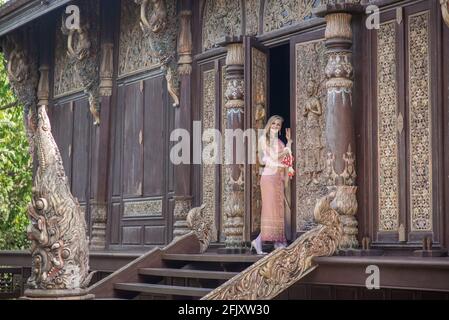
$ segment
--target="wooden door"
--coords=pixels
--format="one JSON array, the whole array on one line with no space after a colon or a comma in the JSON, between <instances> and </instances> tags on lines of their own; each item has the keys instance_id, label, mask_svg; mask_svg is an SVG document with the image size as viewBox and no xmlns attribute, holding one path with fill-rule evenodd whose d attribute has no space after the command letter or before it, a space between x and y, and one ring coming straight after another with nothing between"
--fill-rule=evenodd
<instances>
[{"instance_id":1,"label":"wooden door","mask_svg":"<svg viewBox=\"0 0 449 320\"><path fill-rule=\"evenodd\" d=\"M252 157L248 156L250 163L246 169L245 190L245 239L248 241L260 232L261 201L260 180L260 173L261 167L257 150L258 142L258 129L263 129L267 120L269 96L268 98L269 60L269 52L267 48L262 45L253 37L245 37L244 41L245 53L245 129L254 129L255 139L252 143L247 144L248 155L252 154Z\"/></svg>"}]
</instances>

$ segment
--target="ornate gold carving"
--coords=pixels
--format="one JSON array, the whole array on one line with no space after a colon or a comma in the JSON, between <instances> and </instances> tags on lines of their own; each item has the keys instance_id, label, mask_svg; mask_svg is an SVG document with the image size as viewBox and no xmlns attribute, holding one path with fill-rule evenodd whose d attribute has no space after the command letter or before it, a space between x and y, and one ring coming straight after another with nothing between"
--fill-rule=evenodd
<instances>
[{"instance_id":1,"label":"ornate gold carving","mask_svg":"<svg viewBox=\"0 0 449 320\"><path fill-rule=\"evenodd\" d=\"M217 129L216 120L216 91L215 70L210 70L203 73L203 94L202 117L202 126L203 130L212 129ZM204 163L202 166L202 202L204 203L206 212L215 223L216 201L216 164L208 164ZM207 144L211 142L211 140L205 139L202 143ZM216 155L210 153L210 158L214 159ZM216 233L214 233L213 240L216 240ZM212 139L215 137L210 137L208 138Z\"/></svg>"},{"instance_id":2,"label":"ornate gold carving","mask_svg":"<svg viewBox=\"0 0 449 320\"><path fill-rule=\"evenodd\" d=\"M399 135L403 126L401 118L402 114L396 116L398 111L397 100L397 86L396 81L397 77L396 64L396 26L394 20L381 25L377 33L377 73L377 107L378 119L377 123L378 141L378 197L379 231L395 231L398 229L399 217L399 168L398 149Z\"/></svg>"},{"instance_id":3,"label":"ornate gold carving","mask_svg":"<svg viewBox=\"0 0 449 320\"><path fill-rule=\"evenodd\" d=\"M257 130L260 130L264 128L266 119L267 95L267 62L268 64L267 57L265 53L253 47L251 51L252 68L251 77L252 110L254 115L251 121L251 127ZM256 233L260 231L261 207L261 196L260 181L262 168L259 162L259 157L258 150L256 150L256 163L252 167L252 178L251 215L251 232ZM256 137L255 145L258 146L259 136Z\"/></svg>"},{"instance_id":4,"label":"ornate gold carving","mask_svg":"<svg viewBox=\"0 0 449 320\"><path fill-rule=\"evenodd\" d=\"M123 217L126 218L134 217L153 216L162 216L162 212L163 206L162 200L150 200L146 201L142 201L124 202L124 210Z\"/></svg>"},{"instance_id":5,"label":"ornate gold carving","mask_svg":"<svg viewBox=\"0 0 449 320\"><path fill-rule=\"evenodd\" d=\"M288 26L301 21L308 17L310 17L315 0L304 0L300 1L294 0L265 0L264 15L263 19L264 23L264 32L269 32L283 27Z\"/></svg>"},{"instance_id":6,"label":"ornate gold carving","mask_svg":"<svg viewBox=\"0 0 449 320\"><path fill-rule=\"evenodd\" d=\"M324 72L327 61L323 40L296 44L296 80L295 84L296 98L296 155L297 159L296 192L297 231L307 231L316 225L313 219L313 209L318 199L327 194L326 181L323 171L325 159L324 148L326 144L324 116L326 112L325 76Z\"/></svg>"},{"instance_id":7,"label":"ornate gold carving","mask_svg":"<svg viewBox=\"0 0 449 320\"><path fill-rule=\"evenodd\" d=\"M148 29L155 33L163 32L166 28L167 24L167 10L165 0L151 0L151 2L153 5L151 15L149 19L147 19L148 4L150 0L134 0L136 4L140 4L140 25L143 30Z\"/></svg>"},{"instance_id":8,"label":"ornate gold carving","mask_svg":"<svg viewBox=\"0 0 449 320\"><path fill-rule=\"evenodd\" d=\"M102 58L101 56L100 79L100 96L112 96L113 80L113 52L114 46L111 42L102 44L101 52Z\"/></svg>"},{"instance_id":9,"label":"ornate gold carving","mask_svg":"<svg viewBox=\"0 0 449 320\"><path fill-rule=\"evenodd\" d=\"M351 60L351 53L335 52L337 53L330 53L328 56L328 62L326 66L325 71L326 75L329 79L327 83L327 88L337 87L341 87L351 89L352 87L352 81L350 80L353 76L353 68Z\"/></svg>"},{"instance_id":10,"label":"ornate gold carving","mask_svg":"<svg viewBox=\"0 0 449 320\"><path fill-rule=\"evenodd\" d=\"M187 224L189 228L194 232L198 239L200 243L200 253L204 253L208 248L210 243L213 238L214 230L214 221L210 215L203 213L206 206L204 203L201 207L197 207L190 210L187 215Z\"/></svg>"},{"instance_id":11,"label":"ornate gold carving","mask_svg":"<svg viewBox=\"0 0 449 320\"><path fill-rule=\"evenodd\" d=\"M234 43L227 46L226 64L227 66L232 65L243 65L244 63L245 52L244 51L243 44L241 43Z\"/></svg>"},{"instance_id":12,"label":"ornate gold carving","mask_svg":"<svg viewBox=\"0 0 449 320\"><path fill-rule=\"evenodd\" d=\"M179 79L177 62L175 58L178 29L178 21L176 9L176 0L151 0L151 6L148 6L150 0L133 0L141 7L140 16L140 26L143 32L143 39L147 40L150 44L151 55L155 57L161 64L161 70L164 72L167 83L167 89L170 96L173 100L173 107L179 106ZM148 9L152 11L149 19L146 18Z\"/></svg>"},{"instance_id":13,"label":"ornate gold carving","mask_svg":"<svg viewBox=\"0 0 449 320\"><path fill-rule=\"evenodd\" d=\"M212 48L226 36L229 35L240 35L242 27L242 16L241 1L229 0L206 0L203 18L203 25L202 29L203 41L203 49L204 51Z\"/></svg>"},{"instance_id":14,"label":"ornate gold carving","mask_svg":"<svg viewBox=\"0 0 449 320\"><path fill-rule=\"evenodd\" d=\"M91 210L92 228L92 232L90 246L91 250L104 250L106 246L106 234L107 212L107 204L91 203Z\"/></svg>"},{"instance_id":15,"label":"ornate gold carving","mask_svg":"<svg viewBox=\"0 0 449 320\"><path fill-rule=\"evenodd\" d=\"M180 31L178 45L178 57L179 55L178 66L179 64L178 70L180 75L190 75L192 71L192 65L191 67L192 59L192 42L191 25L191 21L192 11L182 11L180 14Z\"/></svg>"},{"instance_id":16,"label":"ornate gold carving","mask_svg":"<svg viewBox=\"0 0 449 320\"><path fill-rule=\"evenodd\" d=\"M159 66L160 62L154 53L150 41L144 41L145 37L144 32L138 23L140 20L139 8L131 1L127 0L128 1L121 1L121 19L119 53L119 75L124 76L132 73L150 69Z\"/></svg>"},{"instance_id":17,"label":"ornate gold carving","mask_svg":"<svg viewBox=\"0 0 449 320\"><path fill-rule=\"evenodd\" d=\"M441 7L443 20L444 20L447 26L449 27L449 0L440 0Z\"/></svg>"},{"instance_id":18,"label":"ornate gold carving","mask_svg":"<svg viewBox=\"0 0 449 320\"><path fill-rule=\"evenodd\" d=\"M32 269L31 276L28 280L29 289L60 290L76 290L87 287L93 274L88 275L89 267L88 259L89 255L86 233L86 223L84 215L77 200L71 195L59 150L51 132L51 126L44 106L40 106L38 110L38 120L35 135L39 164L33 187L33 198L28 210L29 217L31 222L27 230L28 237L32 242L31 250L32 258Z\"/></svg>"},{"instance_id":19,"label":"ornate gold carving","mask_svg":"<svg viewBox=\"0 0 449 320\"><path fill-rule=\"evenodd\" d=\"M222 143L222 154L221 177L221 227L220 234L224 235L225 208L225 204L231 196L232 189L230 184L228 180L227 172L226 171L228 166L225 165L226 161L226 143ZM228 100L225 93L227 85L226 76L226 65L223 65L221 71L221 82L222 80L221 86L222 90L221 93L222 97L221 98L222 102L221 109L222 107L221 113L222 119L221 124L222 132L226 129L227 123L227 110L225 106L227 104ZM224 240L223 238L219 240Z\"/></svg>"},{"instance_id":20,"label":"ornate gold carving","mask_svg":"<svg viewBox=\"0 0 449 320\"><path fill-rule=\"evenodd\" d=\"M326 15L326 23L327 23L326 27L325 36L326 40L336 38L347 39L352 40L352 32L351 23L352 15L347 13L334 13Z\"/></svg>"},{"instance_id":21,"label":"ornate gold carving","mask_svg":"<svg viewBox=\"0 0 449 320\"><path fill-rule=\"evenodd\" d=\"M260 9L261 1L259 0L245 0L245 9L246 35L257 35L259 30L259 21Z\"/></svg>"},{"instance_id":22,"label":"ornate gold carving","mask_svg":"<svg viewBox=\"0 0 449 320\"><path fill-rule=\"evenodd\" d=\"M81 91L83 90L83 86L79 71L75 66L76 61L70 57L67 53L67 43L63 33L57 31L56 34L55 65L54 70L54 95L56 99L62 96Z\"/></svg>"},{"instance_id":23,"label":"ornate gold carving","mask_svg":"<svg viewBox=\"0 0 449 320\"><path fill-rule=\"evenodd\" d=\"M90 1L83 4L80 9L82 19L81 24L78 28L70 30L66 28L65 20L63 16L61 29L62 33L67 36L67 53L70 60L74 61L74 68L78 71L82 85L88 96L90 111L94 119L94 124L99 126L100 120L100 104L99 100L100 80L100 75L99 71L100 63L100 50L98 38L99 30L99 1Z\"/></svg>"},{"instance_id":24,"label":"ornate gold carving","mask_svg":"<svg viewBox=\"0 0 449 320\"><path fill-rule=\"evenodd\" d=\"M335 167L335 155L329 152L327 155L326 166L326 174L329 186L342 185L350 186L355 185L355 181L357 176L356 172L355 163L355 156L352 150L351 143L348 146L347 152L342 155L342 158L344 162L344 169L340 174L336 172Z\"/></svg>"},{"instance_id":25,"label":"ornate gold carving","mask_svg":"<svg viewBox=\"0 0 449 320\"><path fill-rule=\"evenodd\" d=\"M174 219L175 219L173 235L176 237L181 236L186 234L190 231L189 230L187 222L187 216L189 212L191 209L191 199L189 198L185 199L179 198L175 198Z\"/></svg>"},{"instance_id":26,"label":"ornate gold carving","mask_svg":"<svg viewBox=\"0 0 449 320\"><path fill-rule=\"evenodd\" d=\"M235 247L241 247L243 243L244 230L245 224L244 220L245 210L244 179L245 179L244 166L242 165L239 169L240 173L237 180L233 179L232 174L232 166L227 166L227 177L229 177L229 181L232 191L230 197L225 204L225 223L224 227L226 239L226 247L230 248Z\"/></svg>"},{"instance_id":27,"label":"ornate gold carving","mask_svg":"<svg viewBox=\"0 0 449 320\"><path fill-rule=\"evenodd\" d=\"M287 248L278 249L260 260L204 297L203 300L265 300L272 299L305 276L316 268L313 262L313 257L326 256L330 256L336 251L341 240L343 232L338 213L331 208L330 204L336 194L332 194L319 200L314 211L314 216L319 225L315 228L307 232Z\"/></svg>"},{"instance_id":28,"label":"ornate gold carving","mask_svg":"<svg viewBox=\"0 0 449 320\"><path fill-rule=\"evenodd\" d=\"M358 223L355 217L357 212L358 206L356 195L357 187L351 186L337 186L336 191L335 197L331 204L331 208L337 211L340 215L340 220L343 227L343 233L342 238L339 244L339 248L342 249L354 248L358 247L358 242L357 238L358 230Z\"/></svg>"},{"instance_id":29,"label":"ornate gold carving","mask_svg":"<svg viewBox=\"0 0 449 320\"><path fill-rule=\"evenodd\" d=\"M25 113L25 124L31 157L32 159L34 155L34 132L31 127L36 125L36 114L30 111L36 107L37 103L37 92L39 81L38 67L37 58L38 56L33 47L28 47L21 37L21 33L15 32L3 38L1 42L2 50L5 56L7 74L12 90L20 102L23 106Z\"/></svg>"},{"instance_id":30,"label":"ornate gold carving","mask_svg":"<svg viewBox=\"0 0 449 320\"><path fill-rule=\"evenodd\" d=\"M430 97L430 87L431 83L430 76L430 36L429 23L430 13L427 11L409 17L409 110L409 123L410 159L409 167L410 177L410 197L411 231L432 231L432 215L433 213L432 192L432 117L431 113L432 107Z\"/></svg>"}]
</instances>

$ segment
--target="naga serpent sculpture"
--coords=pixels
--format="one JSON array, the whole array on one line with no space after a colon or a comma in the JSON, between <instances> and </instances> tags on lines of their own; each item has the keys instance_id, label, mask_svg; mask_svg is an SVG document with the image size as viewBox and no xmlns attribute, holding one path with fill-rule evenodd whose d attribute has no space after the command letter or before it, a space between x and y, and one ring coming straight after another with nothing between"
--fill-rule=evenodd
<instances>
[{"instance_id":1,"label":"naga serpent sculpture","mask_svg":"<svg viewBox=\"0 0 449 320\"><path fill-rule=\"evenodd\" d=\"M32 257L32 272L28 282L29 289L42 290L79 290L87 287L92 277L89 273L88 252L88 243L86 233L86 224L84 214L77 200L71 193L59 150L52 135L50 123L45 106L38 107L37 124L33 129L39 164L36 175L33 188L33 198L28 210L29 217L31 222L27 229L28 238L32 241L31 251Z\"/></svg>"}]
</instances>

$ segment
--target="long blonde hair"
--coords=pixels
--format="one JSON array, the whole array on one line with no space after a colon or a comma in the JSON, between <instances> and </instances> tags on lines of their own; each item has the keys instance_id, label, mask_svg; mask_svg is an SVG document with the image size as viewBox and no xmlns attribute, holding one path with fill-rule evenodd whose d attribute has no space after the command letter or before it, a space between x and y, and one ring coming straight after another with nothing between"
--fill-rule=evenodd
<instances>
[{"instance_id":1,"label":"long blonde hair","mask_svg":"<svg viewBox=\"0 0 449 320\"><path fill-rule=\"evenodd\" d=\"M284 123L284 119L281 116L277 115L272 115L268 120L266 125L264 129L264 138L265 136L267 146L270 146L271 141L270 140L270 129L273 122L277 120L281 121L281 125L282 124Z\"/></svg>"}]
</instances>

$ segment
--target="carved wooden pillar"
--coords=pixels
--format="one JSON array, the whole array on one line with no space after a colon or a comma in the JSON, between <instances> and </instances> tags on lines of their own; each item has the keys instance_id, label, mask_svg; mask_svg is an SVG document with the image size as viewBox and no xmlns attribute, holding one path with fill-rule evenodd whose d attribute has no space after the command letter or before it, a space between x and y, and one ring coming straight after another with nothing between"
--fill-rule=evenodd
<instances>
[{"instance_id":1,"label":"carved wooden pillar","mask_svg":"<svg viewBox=\"0 0 449 320\"><path fill-rule=\"evenodd\" d=\"M230 199L226 199L224 207L224 228L226 248L227 252L242 252L244 245L244 225L245 203L245 196L244 179L245 165L237 163L238 158L235 146L232 151L232 164L226 161L225 165L226 167L224 179L226 183L230 185L231 192ZM227 49L226 66L226 74L227 88L225 94L228 100L225 106L226 110L226 129L234 130L239 129L244 130L244 49L241 37L234 37L229 39L225 44ZM226 148L230 143L225 140ZM244 153L244 150L239 151Z\"/></svg>"},{"instance_id":2,"label":"carved wooden pillar","mask_svg":"<svg viewBox=\"0 0 449 320\"><path fill-rule=\"evenodd\" d=\"M353 69L352 60L352 30L351 25L352 13L360 9L358 5L350 3L355 1L347 1L347 3L334 4L321 7L315 14L325 16L327 24L325 33L328 62L325 72L328 79L326 84L327 92L327 108L326 129L327 151L327 164L326 168L328 180L328 185L330 190L336 191L336 196L332 203L332 208L339 212L344 229L344 234L340 245L340 249L349 249L358 247L357 235L358 231L358 225L355 215L357 211L355 157L355 141L352 108Z\"/></svg>"},{"instance_id":3,"label":"carved wooden pillar","mask_svg":"<svg viewBox=\"0 0 449 320\"><path fill-rule=\"evenodd\" d=\"M182 8L180 14L180 30L178 40L178 70L180 78L180 105L175 111L175 129L185 129L191 133L191 99L192 45L191 23L192 9L192 4L190 0L185 0L181 2ZM173 237L181 236L190 232L186 219L192 205L192 200L190 182L191 172L189 163L175 166L175 203L174 214Z\"/></svg>"},{"instance_id":4,"label":"carved wooden pillar","mask_svg":"<svg viewBox=\"0 0 449 320\"><path fill-rule=\"evenodd\" d=\"M107 245L106 241L106 231L108 210L109 176L109 171L110 119L112 103L114 64L114 59L113 54L114 50L112 29L114 30L112 23L115 20L110 16L115 14L115 7L107 5L105 0L101 8L101 57L99 69L100 77L99 90L101 110L101 120L98 126L93 126L95 141L93 153L94 155L93 160L96 174L93 178L94 199L90 203L92 226L90 246L91 250L105 250Z\"/></svg>"}]
</instances>

